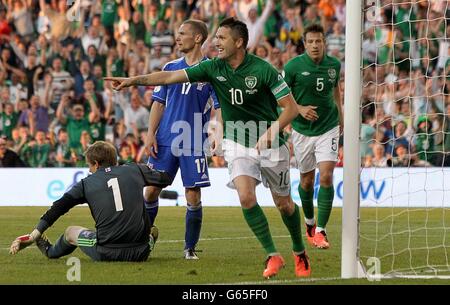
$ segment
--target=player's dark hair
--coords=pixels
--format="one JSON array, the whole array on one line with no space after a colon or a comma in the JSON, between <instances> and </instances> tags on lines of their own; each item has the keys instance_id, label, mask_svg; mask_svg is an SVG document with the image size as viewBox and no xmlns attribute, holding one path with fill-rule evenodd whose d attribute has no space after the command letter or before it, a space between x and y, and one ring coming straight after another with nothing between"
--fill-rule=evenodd
<instances>
[{"instance_id":1,"label":"player's dark hair","mask_svg":"<svg viewBox=\"0 0 450 305\"><path fill-rule=\"evenodd\" d=\"M97 162L100 167L106 167L113 166L117 165L117 156L116 149L111 143L103 141L97 141L90 146L89 146L85 152L86 159L87 163L93 165Z\"/></svg>"},{"instance_id":2,"label":"player's dark hair","mask_svg":"<svg viewBox=\"0 0 450 305\"><path fill-rule=\"evenodd\" d=\"M306 39L308 33L321 33L323 37L324 38L325 38L325 34L324 29L320 24L313 24L306 27L306 28L303 35L303 38Z\"/></svg>"},{"instance_id":3,"label":"player's dark hair","mask_svg":"<svg viewBox=\"0 0 450 305\"><path fill-rule=\"evenodd\" d=\"M192 19L190 19L185 21L181 24L187 24L191 26L193 30L194 34L200 34L202 37L201 44L203 44L206 40L208 37L208 30L206 25L203 21Z\"/></svg>"},{"instance_id":4,"label":"player's dark hair","mask_svg":"<svg viewBox=\"0 0 450 305\"><path fill-rule=\"evenodd\" d=\"M248 28L247 28L246 24L233 17L230 17L225 19L220 23L219 27L228 27L231 31L232 36L235 41L240 38L244 39L243 40L243 46L245 50L247 47L248 42L249 38Z\"/></svg>"}]
</instances>

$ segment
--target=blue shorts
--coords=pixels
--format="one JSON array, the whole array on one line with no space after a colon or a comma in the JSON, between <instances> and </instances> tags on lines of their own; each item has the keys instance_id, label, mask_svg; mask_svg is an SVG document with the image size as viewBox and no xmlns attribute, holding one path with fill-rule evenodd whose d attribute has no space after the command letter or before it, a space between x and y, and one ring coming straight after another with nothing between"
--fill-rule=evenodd
<instances>
[{"instance_id":1,"label":"blue shorts","mask_svg":"<svg viewBox=\"0 0 450 305\"><path fill-rule=\"evenodd\" d=\"M165 171L172 177L172 183L180 167L183 184L184 188L205 187L210 186L207 162L204 152L195 152L191 149L187 150L175 149L173 153L171 147L165 146L158 146L157 158L149 157L148 164L151 168L158 170Z\"/></svg>"}]
</instances>

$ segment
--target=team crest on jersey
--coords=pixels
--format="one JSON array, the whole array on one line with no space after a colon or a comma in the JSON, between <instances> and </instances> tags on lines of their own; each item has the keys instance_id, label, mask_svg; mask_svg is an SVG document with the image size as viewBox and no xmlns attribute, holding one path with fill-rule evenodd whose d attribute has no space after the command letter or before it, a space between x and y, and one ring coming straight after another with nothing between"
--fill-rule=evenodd
<instances>
[{"instance_id":1,"label":"team crest on jersey","mask_svg":"<svg viewBox=\"0 0 450 305\"><path fill-rule=\"evenodd\" d=\"M197 83L197 90L201 91L206 84L207 83Z\"/></svg>"},{"instance_id":2,"label":"team crest on jersey","mask_svg":"<svg viewBox=\"0 0 450 305\"><path fill-rule=\"evenodd\" d=\"M329 77L333 79L336 78L336 70L332 68L330 68L329 70L328 68L328 73Z\"/></svg>"},{"instance_id":3,"label":"team crest on jersey","mask_svg":"<svg viewBox=\"0 0 450 305\"><path fill-rule=\"evenodd\" d=\"M257 78L254 76L247 76L245 79L245 83L249 89L254 89L256 86L257 82Z\"/></svg>"}]
</instances>

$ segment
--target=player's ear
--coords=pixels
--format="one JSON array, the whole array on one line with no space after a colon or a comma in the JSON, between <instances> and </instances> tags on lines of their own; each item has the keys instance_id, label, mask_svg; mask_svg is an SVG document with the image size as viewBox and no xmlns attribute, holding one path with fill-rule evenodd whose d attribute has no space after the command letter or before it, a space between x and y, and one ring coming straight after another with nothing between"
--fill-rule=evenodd
<instances>
[{"instance_id":1,"label":"player's ear","mask_svg":"<svg viewBox=\"0 0 450 305\"><path fill-rule=\"evenodd\" d=\"M203 38L202 34L199 33L195 34L195 39L194 37L195 43L200 44L202 44L202 40Z\"/></svg>"},{"instance_id":2,"label":"player's ear","mask_svg":"<svg viewBox=\"0 0 450 305\"><path fill-rule=\"evenodd\" d=\"M244 42L243 38L238 38L235 42L237 48L241 48L243 46Z\"/></svg>"}]
</instances>

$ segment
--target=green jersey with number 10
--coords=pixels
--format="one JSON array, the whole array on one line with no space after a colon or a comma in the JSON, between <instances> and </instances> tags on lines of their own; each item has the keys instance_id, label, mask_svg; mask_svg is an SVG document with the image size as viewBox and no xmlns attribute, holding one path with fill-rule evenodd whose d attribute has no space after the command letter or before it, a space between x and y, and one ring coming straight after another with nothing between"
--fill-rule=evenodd
<instances>
[{"instance_id":1,"label":"green jersey with number 10","mask_svg":"<svg viewBox=\"0 0 450 305\"><path fill-rule=\"evenodd\" d=\"M213 86L220 104L224 123L224 138L234 141L247 147L254 147L260 137L274 121L278 120L277 101L288 95L291 91L283 78L269 63L260 58L250 54L246 54L244 60L235 70L224 60L216 58L208 61L204 61L193 67L185 69L189 82L208 82ZM280 134L280 145L285 142Z\"/></svg>"},{"instance_id":2,"label":"green jersey with number 10","mask_svg":"<svg viewBox=\"0 0 450 305\"><path fill-rule=\"evenodd\" d=\"M334 100L334 89L339 85L340 66L340 62L335 58L326 55L322 61L318 64L314 63L312 59L305 53L292 59L285 65L284 72L284 77L291 90L296 101L299 105L308 106L308 105L317 106L316 111L319 117L316 121L312 122L307 120L300 115L292 122L293 129L299 133L306 136L316 136L321 135L339 125L339 115L337 107Z\"/></svg>"}]
</instances>

